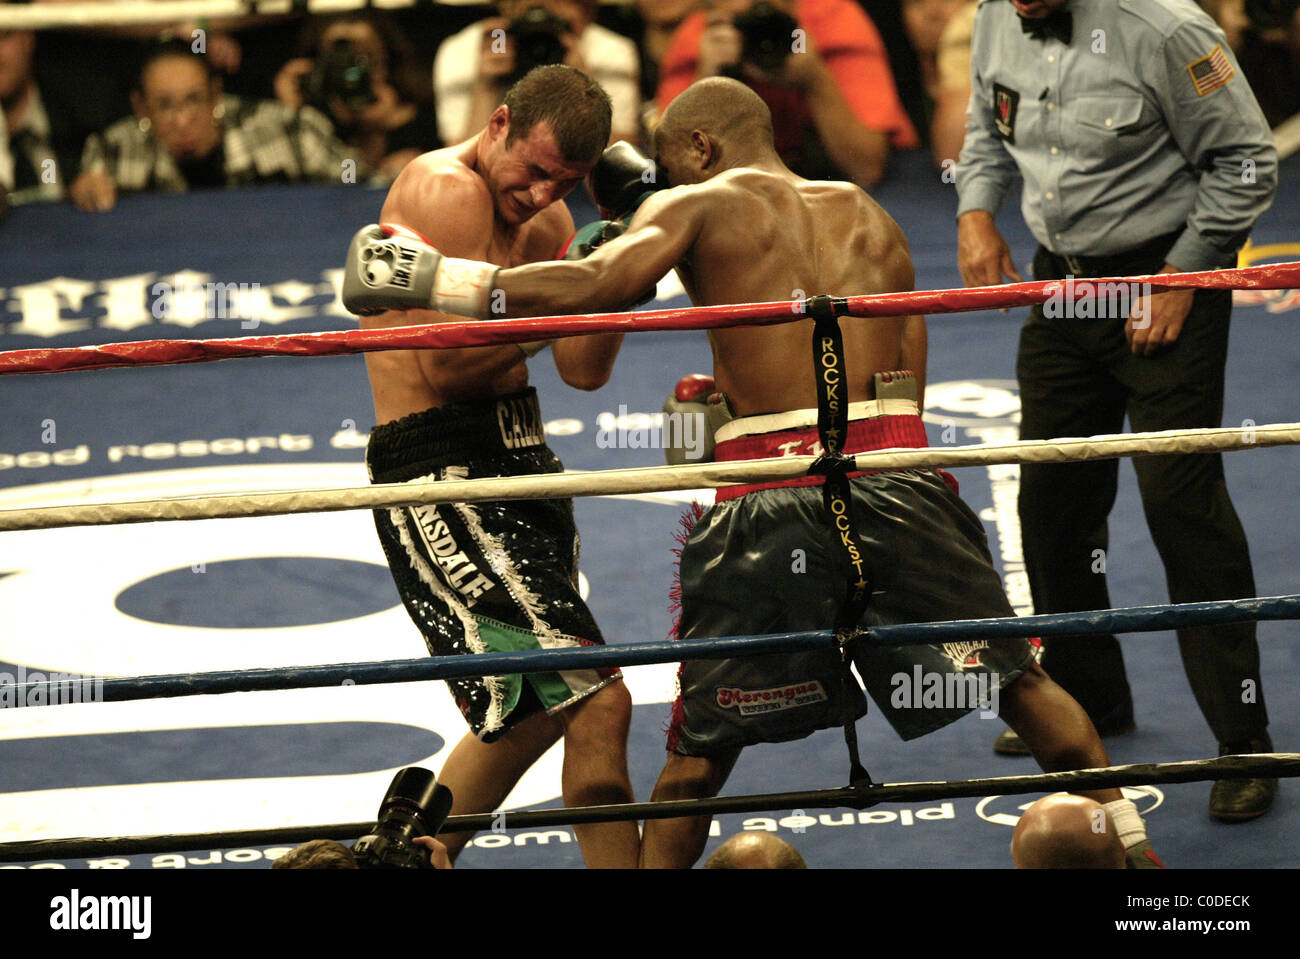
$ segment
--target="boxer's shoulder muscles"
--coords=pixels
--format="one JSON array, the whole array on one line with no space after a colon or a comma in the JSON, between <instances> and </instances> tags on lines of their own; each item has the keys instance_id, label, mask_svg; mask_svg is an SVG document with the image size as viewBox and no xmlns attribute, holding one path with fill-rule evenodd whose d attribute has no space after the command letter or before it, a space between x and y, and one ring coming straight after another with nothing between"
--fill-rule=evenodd
<instances>
[{"instance_id":1,"label":"boxer's shoulder muscles","mask_svg":"<svg viewBox=\"0 0 1300 959\"><path fill-rule=\"evenodd\" d=\"M391 187L380 216L381 222L404 226L417 232L444 254L481 259L491 239L494 210L491 193L483 179L461 162L429 152L406 166Z\"/></svg>"},{"instance_id":2,"label":"boxer's shoulder muscles","mask_svg":"<svg viewBox=\"0 0 1300 959\"><path fill-rule=\"evenodd\" d=\"M914 289L914 272L908 241L901 227L875 200L862 192L858 206L859 225L865 236L867 252L866 261L871 263L876 274L870 287L878 292L910 291Z\"/></svg>"}]
</instances>

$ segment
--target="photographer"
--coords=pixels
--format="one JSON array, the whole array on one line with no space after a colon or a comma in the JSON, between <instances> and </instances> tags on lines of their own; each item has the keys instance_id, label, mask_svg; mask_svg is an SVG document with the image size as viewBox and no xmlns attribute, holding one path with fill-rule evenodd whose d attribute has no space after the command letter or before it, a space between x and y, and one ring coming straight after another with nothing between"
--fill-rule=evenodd
<instances>
[{"instance_id":1,"label":"photographer","mask_svg":"<svg viewBox=\"0 0 1300 959\"><path fill-rule=\"evenodd\" d=\"M309 55L288 61L275 78L276 99L294 110L306 104L330 116L340 139L359 153L365 165L384 179L392 181L405 165L421 153L441 146L428 85L412 67L412 50L387 17L379 13L370 12L320 19L309 26L303 46Z\"/></svg>"},{"instance_id":2,"label":"photographer","mask_svg":"<svg viewBox=\"0 0 1300 959\"><path fill-rule=\"evenodd\" d=\"M577 68L595 79L610 97L613 109L611 141L640 142L639 56L634 42L594 23L595 0L503 0L496 5L501 15L474 23L441 43L435 58L433 75L440 134L446 143L459 143L482 129L512 83L536 66L559 62Z\"/></svg>"},{"instance_id":3,"label":"photographer","mask_svg":"<svg viewBox=\"0 0 1300 959\"><path fill-rule=\"evenodd\" d=\"M335 137L328 119L308 107L293 113L275 101L251 101L223 94L221 80L206 57L194 53L187 42L172 39L155 45L146 53L131 100L135 113L87 139L81 158L81 173L68 192L76 205L87 212L112 209L120 191L182 192L197 189L302 181L337 182L351 154Z\"/></svg>"},{"instance_id":4,"label":"photographer","mask_svg":"<svg viewBox=\"0 0 1300 959\"><path fill-rule=\"evenodd\" d=\"M661 80L656 100L661 111L696 79L724 74L743 81L762 97L773 114L777 151L795 173L808 178L849 178L865 188L883 177L890 147L917 147L918 137L899 100L882 41L867 15L852 0L716 0L709 11L692 14L678 27L660 64Z\"/></svg>"},{"instance_id":5,"label":"photographer","mask_svg":"<svg viewBox=\"0 0 1300 959\"><path fill-rule=\"evenodd\" d=\"M407 767L398 771L381 803L376 824L369 834L361 838L350 848L332 840L318 839L301 844L275 861L271 869L451 869L452 865L446 847L435 837L445 822L453 801L450 789L437 783L434 773L421 767Z\"/></svg>"}]
</instances>

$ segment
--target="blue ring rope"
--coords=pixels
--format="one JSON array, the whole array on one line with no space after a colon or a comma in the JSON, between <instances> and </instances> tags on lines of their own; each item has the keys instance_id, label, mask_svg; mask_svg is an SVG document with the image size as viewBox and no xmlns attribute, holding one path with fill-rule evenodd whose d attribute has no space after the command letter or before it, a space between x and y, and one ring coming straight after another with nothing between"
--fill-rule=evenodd
<instances>
[{"instance_id":1,"label":"blue ring rope","mask_svg":"<svg viewBox=\"0 0 1300 959\"><path fill-rule=\"evenodd\" d=\"M107 679L95 684L94 699L111 702L203 694L422 681L464 677L640 665L696 659L715 659L836 647L836 640L830 629L749 637L732 637L440 657L330 665L173 674ZM992 638L1083 635L1112 632L1143 632L1248 621L1300 619L1300 594L1187 604L1137 607L1085 612L872 627L862 632L867 641L888 647ZM54 705L67 698L67 685L50 681L0 685L0 705Z\"/></svg>"}]
</instances>

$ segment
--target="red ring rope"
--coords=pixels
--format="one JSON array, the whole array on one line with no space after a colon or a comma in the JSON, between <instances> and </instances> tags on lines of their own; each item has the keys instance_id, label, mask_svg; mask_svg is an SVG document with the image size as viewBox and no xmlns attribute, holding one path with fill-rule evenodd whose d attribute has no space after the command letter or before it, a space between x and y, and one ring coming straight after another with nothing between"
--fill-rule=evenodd
<instances>
[{"instance_id":1,"label":"red ring rope","mask_svg":"<svg viewBox=\"0 0 1300 959\"><path fill-rule=\"evenodd\" d=\"M781 324L799 318L802 301L780 301L755 304L724 305L629 313L612 313L490 321L464 321L376 330L356 330L230 338L183 340L151 340L83 347L17 350L0 353L0 374L43 373L136 366L166 365L268 355L329 356L398 349L488 346L586 334L692 330ZM1079 298L1099 284L1149 283L1154 291L1175 288L1216 289L1286 289L1300 287L1300 261L1235 269L1074 281L1073 288L1060 279L964 289L890 293L847 297L848 314L861 317L883 317L987 310L1039 304L1055 296Z\"/></svg>"}]
</instances>

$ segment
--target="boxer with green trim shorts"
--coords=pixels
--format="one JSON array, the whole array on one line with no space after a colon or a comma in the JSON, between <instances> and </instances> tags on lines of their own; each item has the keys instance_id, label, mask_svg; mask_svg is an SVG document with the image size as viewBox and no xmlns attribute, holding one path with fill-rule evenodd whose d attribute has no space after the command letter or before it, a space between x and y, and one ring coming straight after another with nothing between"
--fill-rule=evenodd
<instances>
[{"instance_id":1,"label":"boxer with green trim shorts","mask_svg":"<svg viewBox=\"0 0 1300 959\"><path fill-rule=\"evenodd\" d=\"M511 89L484 129L465 142L420 156L395 181L380 212L383 224L358 233L343 284L343 297L368 329L452 321L479 314L496 269L560 256L575 230L563 200L593 169L609 139L609 99L593 80L568 66L547 66L531 72ZM376 511L380 537L405 605L434 655L600 643L601 636L576 589L577 546L570 505L565 501L447 505ZM366 354L377 420L366 455L374 482L400 482L557 471L561 466L544 444L541 415L524 364L548 343L439 350L400 350ZM446 756L437 778L454 793L453 815L498 810L529 767L562 737L565 746L560 787L567 806L632 802L625 752L632 700L617 672L581 671L457 681L450 685L472 729ZM608 381L621 336L572 337L554 343L552 354L560 376L569 386L592 390ZM575 831L587 865L595 867L634 867L640 841L634 822L578 826ZM397 289L424 280L439 291L438 297L366 299L378 284ZM459 832L440 837L454 858L471 836ZM431 241L448 256L408 260Z\"/></svg>"}]
</instances>

